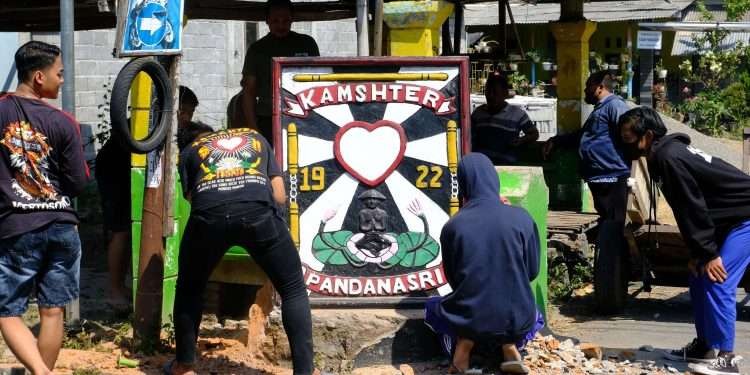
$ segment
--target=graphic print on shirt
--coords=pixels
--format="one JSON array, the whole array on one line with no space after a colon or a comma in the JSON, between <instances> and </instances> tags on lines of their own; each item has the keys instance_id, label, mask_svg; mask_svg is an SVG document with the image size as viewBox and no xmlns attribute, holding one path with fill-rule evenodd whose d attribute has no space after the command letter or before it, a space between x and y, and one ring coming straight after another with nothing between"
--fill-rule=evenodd
<instances>
[{"instance_id":1,"label":"graphic print on shirt","mask_svg":"<svg viewBox=\"0 0 750 375\"><path fill-rule=\"evenodd\" d=\"M256 132L247 133L247 130L237 129L215 134L199 139L196 143L201 145L198 150L198 154L201 160L201 167L203 174L196 188L196 192L201 192L206 190L229 191L239 189L251 183L267 185L267 178L257 168L263 161L260 155L263 150L261 142L252 135Z\"/></svg>"},{"instance_id":2,"label":"graphic print on shirt","mask_svg":"<svg viewBox=\"0 0 750 375\"><path fill-rule=\"evenodd\" d=\"M47 137L33 128L29 123L23 121L12 123L8 125L0 143L8 150L13 176L10 184L19 201L13 201L14 208L25 210L50 209L60 209L70 207L70 201L68 197L60 196L50 181L48 175L49 161L48 159L52 149L47 142Z\"/></svg>"}]
</instances>

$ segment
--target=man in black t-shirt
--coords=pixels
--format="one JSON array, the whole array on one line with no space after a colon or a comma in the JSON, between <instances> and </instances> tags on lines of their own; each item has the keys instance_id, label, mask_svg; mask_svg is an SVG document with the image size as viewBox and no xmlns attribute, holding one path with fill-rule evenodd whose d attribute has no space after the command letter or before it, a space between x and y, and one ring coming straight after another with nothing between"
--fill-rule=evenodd
<instances>
[{"instance_id":1,"label":"man in black t-shirt","mask_svg":"<svg viewBox=\"0 0 750 375\"><path fill-rule=\"evenodd\" d=\"M286 201L282 175L267 140L256 131L246 128L218 131L195 139L181 154L179 167L185 198L191 202L191 213L181 241L174 312L176 347L176 360L165 365L165 372L171 374L194 374L195 349L203 305L202 295L211 274L231 246L240 245L249 251L254 261L263 269L282 298L282 318L289 339L293 360L294 374L307 375L312 374L312 333L309 301L303 279L301 261L290 235L276 205L283 205Z\"/></svg>"},{"instance_id":2,"label":"man in black t-shirt","mask_svg":"<svg viewBox=\"0 0 750 375\"><path fill-rule=\"evenodd\" d=\"M85 162L78 123L67 114L45 103L44 98L55 99L63 82L61 52L57 46L35 41L31 41L20 47L15 55L19 84L15 93L0 98L0 329L7 344L22 364L34 374L52 374L63 339L63 314L65 305L78 298L81 249L77 228L78 219L71 200L84 189L88 179L88 169ZM38 341L21 318L26 309L34 284L41 322Z\"/></svg>"}]
</instances>

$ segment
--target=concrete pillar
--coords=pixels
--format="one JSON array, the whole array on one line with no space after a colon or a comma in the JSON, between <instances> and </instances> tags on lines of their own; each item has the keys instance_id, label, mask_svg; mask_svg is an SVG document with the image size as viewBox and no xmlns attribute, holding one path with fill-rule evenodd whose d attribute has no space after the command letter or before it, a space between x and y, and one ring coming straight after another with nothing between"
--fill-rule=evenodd
<instances>
[{"instance_id":1,"label":"concrete pillar","mask_svg":"<svg viewBox=\"0 0 750 375\"><path fill-rule=\"evenodd\" d=\"M384 20L389 29L390 56L439 56L440 44L441 26L453 11L453 4L443 0L428 0L426 1L400 1L388 2L384 4Z\"/></svg>"},{"instance_id":2,"label":"concrete pillar","mask_svg":"<svg viewBox=\"0 0 750 375\"><path fill-rule=\"evenodd\" d=\"M556 22L551 24L551 30L556 40L558 75L557 73L558 106L557 111L558 133L563 134L577 131L584 123L583 112L585 82L588 76L589 46L589 39L596 29L596 23L586 20L568 22ZM555 183L550 186L551 194L551 207L580 210L586 208L581 205L588 200L583 198L583 188L580 178L577 173L578 158L575 152L563 152L559 149L555 156L556 174Z\"/></svg>"}]
</instances>

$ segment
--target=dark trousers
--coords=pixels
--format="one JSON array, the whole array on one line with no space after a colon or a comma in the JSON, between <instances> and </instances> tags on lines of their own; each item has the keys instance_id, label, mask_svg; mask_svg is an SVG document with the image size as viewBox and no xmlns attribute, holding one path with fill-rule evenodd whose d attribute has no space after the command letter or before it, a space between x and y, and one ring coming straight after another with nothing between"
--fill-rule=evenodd
<instances>
[{"instance_id":1,"label":"dark trousers","mask_svg":"<svg viewBox=\"0 0 750 375\"><path fill-rule=\"evenodd\" d=\"M597 244L600 250L612 252L627 253L627 249L625 245L626 241L624 234L626 211L627 213L627 196L628 192L627 181L627 177L622 177L617 182L607 183L588 183L593 199L595 208L599 216Z\"/></svg>"},{"instance_id":2,"label":"dark trousers","mask_svg":"<svg viewBox=\"0 0 750 375\"><path fill-rule=\"evenodd\" d=\"M202 296L211 273L231 246L241 246L247 249L254 260L265 272L282 299L282 321L288 337L293 359L294 375L310 375L313 369L312 326L308 296L303 280L301 261L284 222L271 206L255 203L233 203L201 212L192 212L181 242L174 314L176 343L176 357L178 362L188 364L195 362L195 351L204 302Z\"/></svg>"},{"instance_id":3,"label":"dark trousers","mask_svg":"<svg viewBox=\"0 0 750 375\"><path fill-rule=\"evenodd\" d=\"M597 183L588 182L588 185L593 197L594 206L601 220L610 220L625 223L627 207L627 196L628 192L627 181L627 177L622 177L617 182Z\"/></svg>"}]
</instances>

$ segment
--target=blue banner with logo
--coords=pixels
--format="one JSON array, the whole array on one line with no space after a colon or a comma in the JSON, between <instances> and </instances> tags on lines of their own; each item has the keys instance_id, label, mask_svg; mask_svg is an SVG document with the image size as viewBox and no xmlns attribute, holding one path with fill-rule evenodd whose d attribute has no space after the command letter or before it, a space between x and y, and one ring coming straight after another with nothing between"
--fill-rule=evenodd
<instances>
[{"instance_id":1,"label":"blue banner with logo","mask_svg":"<svg viewBox=\"0 0 750 375\"><path fill-rule=\"evenodd\" d=\"M126 9L120 12L119 16L125 19L117 23L124 28L119 32L118 52L121 56L126 55L153 55L176 54L180 53L181 47L183 7L183 0L128 0Z\"/></svg>"}]
</instances>

